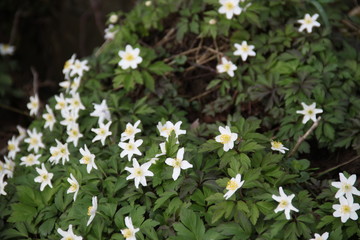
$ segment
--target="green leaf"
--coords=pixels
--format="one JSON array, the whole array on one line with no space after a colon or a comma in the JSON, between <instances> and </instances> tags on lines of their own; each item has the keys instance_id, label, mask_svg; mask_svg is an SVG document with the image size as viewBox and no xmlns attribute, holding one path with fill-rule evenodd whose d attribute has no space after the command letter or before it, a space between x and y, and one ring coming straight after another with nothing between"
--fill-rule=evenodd
<instances>
[{"instance_id":1,"label":"green leaf","mask_svg":"<svg viewBox=\"0 0 360 240\"><path fill-rule=\"evenodd\" d=\"M155 90L155 80L148 71L143 71L142 74L143 74L143 78L145 86L145 87L154 92Z\"/></svg>"},{"instance_id":2,"label":"green leaf","mask_svg":"<svg viewBox=\"0 0 360 240\"><path fill-rule=\"evenodd\" d=\"M158 75L162 75L173 70L173 68L161 61L158 61L149 66L149 71L150 71Z\"/></svg>"},{"instance_id":3,"label":"green leaf","mask_svg":"<svg viewBox=\"0 0 360 240\"><path fill-rule=\"evenodd\" d=\"M154 211L163 205L165 202L166 201L172 196L177 195L177 193L173 191L169 192L165 192L159 196L161 197L155 201L155 204L153 210Z\"/></svg>"}]
</instances>

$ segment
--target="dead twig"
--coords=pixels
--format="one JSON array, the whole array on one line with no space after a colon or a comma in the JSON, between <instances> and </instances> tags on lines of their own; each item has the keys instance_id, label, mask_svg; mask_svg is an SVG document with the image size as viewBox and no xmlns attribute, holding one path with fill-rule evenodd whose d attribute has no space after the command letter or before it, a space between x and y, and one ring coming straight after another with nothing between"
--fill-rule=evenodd
<instances>
[{"instance_id":1,"label":"dead twig","mask_svg":"<svg viewBox=\"0 0 360 240\"><path fill-rule=\"evenodd\" d=\"M160 41L156 43L154 47L157 47L162 45L173 38L173 36L172 36L175 31L175 28L171 28L166 34Z\"/></svg>"},{"instance_id":2,"label":"dead twig","mask_svg":"<svg viewBox=\"0 0 360 240\"><path fill-rule=\"evenodd\" d=\"M22 13L22 10L20 9L18 10L17 10L15 14L13 23L10 35L9 44L12 45L13 45L13 44L15 40L18 27L20 18Z\"/></svg>"},{"instance_id":3,"label":"dead twig","mask_svg":"<svg viewBox=\"0 0 360 240\"><path fill-rule=\"evenodd\" d=\"M220 85L216 86L215 87L204 92L196 96L193 97L188 101L191 102L195 100L199 99L205 96L218 89L219 87L220 89Z\"/></svg>"},{"instance_id":4,"label":"dead twig","mask_svg":"<svg viewBox=\"0 0 360 240\"><path fill-rule=\"evenodd\" d=\"M357 156L343 163L339 164L335 166L325 170L317 174L317 177L319 177L338 168L348 164L357 160L360 159L360 155Z\"/></svg>"}]
</instances>

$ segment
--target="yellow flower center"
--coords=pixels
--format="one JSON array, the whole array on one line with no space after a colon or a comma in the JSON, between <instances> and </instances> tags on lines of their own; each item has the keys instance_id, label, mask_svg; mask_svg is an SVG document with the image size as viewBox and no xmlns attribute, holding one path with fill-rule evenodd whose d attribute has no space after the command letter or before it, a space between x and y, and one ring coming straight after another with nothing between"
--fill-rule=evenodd
<instances>
[{"instance_id":1,"label":"yellow flower center","mask_svg":"<svg viewBox=\"0 0 360 240\"><path fill-rule=\"evenodd\" d=\"M72 128L71 133L74 137L78 136L78 132L77 129L73 129Z\"/></svg>"},{"instance_id":2,"label":"yellow flower center","mask_svg":"<svg viewBox=\"0 0 360 240\"><path fill-rule=\"evenodd\" d=\"M238 187L238 185L236 181L234 180L229 180L226 187L227 190L236 190Z\"/></svg>"},{"instance_id":3,"label":"yellow flower center","mask_svg":"<svg viewBox=\"0 0 360 240\"><path fill-rule=\"evenodd\" d=\"M133 234L131 230L129 229L125 229L124 231L123 229L123 234L124 238L131 238L129 237L133 236Z\"/></svg>"},{"instance_id":4,"label":"yellow flower center","mask_svg":"<svg viewBox=\"0 0 360 240\"><path fill-rule=\"evenodd\" d=\"M226 144L230 142L231 138L231 136L227 134L221 134L220 139L220 141L222 144Z\"/></svg>"},{"instance_id":5,"label":"yellow flower center","mask_svg":"<svg viewBox=\"0 0 360 240\"><path fill-rule=\"evenodd\" d=\"M93 206L89 206L88 209L87 215L90 216L92 215Z\"/></svg>"},{"instance_id":6,"label":"yellow flower center","mask_svg":"<svg viewBox=\"0 0 360 240\"><path fill-rule=\"evenodd\" d=\"M125 131L126 135L130 136L131 135L134 133L134 129L133 128L129 126L130 127L127 127Z\"/></svg>"},{"instance_id":7,"label":"yellow flower center","mask_svg":"<svg viewBox=\"0 0 360 240\"><path fill-rule=\"evenodd\" d=\"M308 110L308 115L313 115L314 111L313 113L313 110Z\"/></svg>"},{"instance_id":8,"label":"yellow flower center","mask_svg":"<svg viewBox=\"0 0 360 240\"><path fill-rule=\"evenodd\" d=\"M348 192L350 192L352 189L352 185L348 184L344 184L343 187L343 191Z\"/></svg>"},{"instance_id":9,"label":"yellow flower center","mask_svg":"<svg viewBox=\"0 0 360 240\"><path fill-rule=\"evenodd\" d=\"M289 204L290 203L286 200L281 200L281 202L279 204L281 208L286 208Z\"/></svg>"},{"instance_id":10,"label":"yellow flower center","mask_svg":"<svg viewBox=\"0 0 360 240\"><path fill-rule=\"evenodd\" d=\"M36 101L32 101L31 104L31 105L33 108L37 108L38 107L38 103Z\"/></svg>"},{"instance_id":11,"label":"yellow flower center","mask_svg":"<svg viewBox=\"0 0 360 240\"><path fill-rule=\"evenodd\" d=\"M53 121L54 118L53 117L51 114L46 114L46 120L50 122Z\"/></svg>"},{"instance_id":12,"label":"yellow flower center","mask_svg":"<svg viewBox=\"0 0 360 240\"><path fill-rule=\"evenodd\" d=\"M65 108L65 102L59 102L58 104L61 109Z\"/></svg>"},{"instance_id":13,"label":"yellow flower center","mask_svg":"<svg viewBox=\"0 0 360 240\"><path fill-rule=\"evenodd\" d=\"M44 182L45 181L48 179L48 175L46 174L42 174L41 176Z\"/></svg>"},{"instance_id":14,"label":"yellow flower center","mask_svg":"<svg viewBox=\"0 0 360 240\"><path fill-rule=\"evenodd\" d=\"M235 5L231 2L227 2L226 4L225 2L225 7L227 11L233 10L235 7Z\"/></svg>"},{"instance_id":15,"label":"yellow flower center","mask_svg":"<svg viewBox=\"0 0 360 240\"><path fill-rule=\"evenodd\" d=\"M15 149L15 145L13 144L9 144L8 147L8 151L14 151Z\"/></svg>"},{"instance_id":16,"label":"yellow flower center","mask_svg":"<svg viewBox=\"0 0 360 240\"><path fill-rule=\"evenodd\" d=\"M38 139L34 137L33 136L30 140L30 145L37 145L38 143Z\"/></svg>"},{"instance_id":17,"label":"yellow flower center","mask_svg":"<svg viewBox=\"0 0 360 240\"><path fill-rule=\"evenodd\" d=\"M65 240L74 240L74 238L72 237L66 237Z\"/></svg>"},{"instance_id":18,"label":"yellow flower center","mask_svg":"<svg viewBox=\"0 0 360 240\"><path fill-rule=\"evenodd\" d=\"M70 189L72 191L76 191L78 187L79 186L75 183L72 183Z\"/></svg>"},{"instance_id":19,"label":"yellow flower center","mask_svg":"<svg viewBox=\"0 0 360 240\"><path fill-rule=\"evenodd\" d=\"M83 156L83 161L84 159L85 164L89 164L91 159L90 156Z\"/></svg>"},{"instance_id":20,"label":"yellow flower center","mask_svg":"<svg viewBox=\"0 0 360 240\"><path fill-rule=\"evenodd\" d=\"M106 133L105 128L104 130L103 128L99 130L99 135L105 135Z\"/></svg>"},{"instance_id":21,"label":"yellow flower center","mask_svg":"<svg viewBox=\"0 0 360 240\"><path fill-rule=\"evenodd\" d=\"M180 168L181 166L182 160L177 158L175 158L173 163L173 167L176 168Z\"/></svg>"},{"instance_id":22,"label":"yellow flower center","mask_svg":"<svg viewBox=\"0 0 360 240\"><path fill-rule=\"evenodd\" d=\"M277 141L273 141L272 143L272 147L277 149L281 149L283 145L282 144L282 143Z\"/></svg>"},{"instance_id":23,"label":"yellow flower center","mask_svg":"<svg viewBox=\"0 0 360 240\"><path fill-rule=\"evenodd\" d=\"M10 47L11 46L7 44L3 44L3 48L4 50L8 50Z\"/></svg>"},{"instance_id":24,"label":"yellow flower center","mask_svg":"<svg viewBox=\"0 0 360 240\"><path fill-rule=\"evenodd\" d=\"M68 60L69 61L66 61L64 65L64 69L66 69L70 68L71 64L72 63Z\"/></svg>"},{"instance_id":25,"label":"yellow flower center","mask_svg":"<svg viewBox=\"0 0 360 240\"><path fill-rule=\"evenodd\" d=\"M81 65L78 61L75 65L76 68L79 69L81 68Z\"/></svg>"},{"instance_id":26,"label":"yellow flower center","mask_svg":"<svg viewBox=\"0 0 360 240\"><path fill-rule=\"evenodd\" d=\"M58 156L60 152L58 150L54 150L52 153L53 158L54 157Z\"/></svg>"},{"instance_id":27,"label":"yellow flower center","mask_svg":"<svg viewBox=\"0 0 360 240\"><path fill-rule=\"evenodd\" d=\"M135 148L133 144L129 143L128 145L127 143L126 149L129 151L133 150Z\"/></svg>"},{"instance_id":28,"label":"yellow flower center","mask_svg":"<svg viewBox=\"0 0 360 240\"><path fill-rule=\"evenodd\" d=\"M128 61L133 61L135 59L134 55L130 53L126 53L124 57L125 60Z\"/></svg>"},{"instance_id":29,"label":"yellow flower center","mask_svg":"<svg viewBox=\"0 0 360 240\"><path fill-rule=\"evenodd\" d=\"M0 165L0 173L3 169L3 165Z\"/></svg>"},{"instance_id":30,"label":"yellow flower center","mask_svg":"<svg viewBox=\"0 0 360 240\"><path fill-rule=\"evenodd\" d=\"M78 100L74 100L73 103L74 106L77 107L80 105L80 104Z\"/></svg>"},{"instance_id":31,"label":"yellow flower center","mask_svg":"<svg viewBox=\"0 0 360 240\"><path fill-rule=\"evenodd\" d=\"M230 70L231 68L231 64L229 63L227 63L223 65L224 69L226 72Z\"/></svg>"},{"instance_id":32,"label":"yellow flower center","mask_svg":"<svg viewBox=\"0 0 360 240\"><path fill-rule=\"evenodd\" d=\"M247 45L243 45L245 46L242 46L242 50L245 52L248 52L249 51L249 47Z\"/></svg>"},{"instance_id":33,"label":"yellow flower center","mask_svg":"<svg viewBox=\"0 0 360 240\"><path fill-rule=\"evenodd\" d=\"M304 19L305 24L312 24L313 23L313 19L310 17L308 17Z\"/></svg>"},{"instance_id":34,"label":"yellow flower center","mask_svg":"<svg viewBox=\"0 0 360 240\"><path fill-rule=\"evenodd\" d=\"M32 164L34 161L34 157L35 156L31 155L27 157L26 160L27 163Z\"/></svg>"},{"instance_id":35,"label":"yellow flower center","mask_svg":"<svg viewBox=\"0 0 360 240\"><path fill-rule=\"evenodd\" d=\"M60 150L61 153L64 154L66 153L66 150L63 146Z\"/></svg>"},{"instance_id":36,"label":"yellow flower center","mask_svg":"<svg viewBox=\"0 0 360 240\"><path fill-rule=\"evenodd\" d=\"M347 214L351 212L351 209L349 205L342 205L341 208L341 213L346 214Z\"/></svg>"},{"instance_id":37,"label":"yellow flower center","mask_svg":"<svg viewBox=\"0 0 360 240\"><path fill-rule=\"evenodd\" d=\"M144 176L143 175L143 170L141 168L137 168L136 170L135 168L134 175L138 177Z\"/></svg>"}]
</instances>

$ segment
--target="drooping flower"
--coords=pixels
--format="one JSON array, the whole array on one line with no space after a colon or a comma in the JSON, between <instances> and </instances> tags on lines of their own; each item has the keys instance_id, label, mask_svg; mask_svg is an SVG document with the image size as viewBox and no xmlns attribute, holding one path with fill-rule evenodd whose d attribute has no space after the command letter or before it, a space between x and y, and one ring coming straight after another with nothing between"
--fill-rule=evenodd
<instances>
[{"instance_id":1,"label":"drooping flower","mask_svg":"<svg viewBox=\"0 0 360 240\"><path fill-rule=\"evenodd\" d=\"M140 64L141 63L143 59L139 56L140 52L140 49L138 48L133 49L133 47L129 45L127 45L125 49L125 51L119 51L119 53L118 53L121 59L119 63L117 64L124 70L129 68L130 66L132 69L136 69L138 64Z\"/></svg>"},{"instance_id":2,"label":"drooping flower","mask_svg":"<svg viewBox=\"0 0 360 240\"><path fill-rule=\"evenodd\" d=\"M62 161L63 166L65 163L65 161L69 161L70 152L69 151L67 145L67 143L63 144L59 141L56 139L55 139L57 146L53 147L55 146L50 147L50 150L51 156L49 159L49 161L53 164L58 164L61 159Z\"/></svg>"},{"instance_id":3,"label":"drooping flower","mask_svg":"<svg viewBox=\"0 0 360 240\"><path fill-rule=\"evenodd\" d=\"M0 43L0 55L4 56L7 55L13 55L14 51L15 51L15 47L11 45L7 44L4 44Z\"/></svg>"},{"instance_id":4,"label":"drooping flower","mask_svg":"<svg viewBox=\"0 0 360 240\"><path fill-rule=\"evenodd\" d=\"M327 232L323 233L322 235L315 233L314 238L309 239L311 240L327 240L329 236L329 233Z\"/></svg>"},{"instance_id":5,"label":"drooping flower","mask_svg":"<svg viewBox=\"0 0 360 240\"><path fill-rule=\"evenodd\" d=\"M66 141L66 142L71 143L69 142L73 142L74 146L77 147L78 141L82 136L83 138L83 134L81 134L79 128L78 124L75 125L71 127L73 128L67 130L67 133L68 137Z\"/></svg>"},{"instance_id":6,"label":"drooping flower","mask_svg":"<svg viewBox=\"0 0 360 240\"><path fill-rule=\"evenodd\" d=\"M271 141L271 149L275 151L278 151L284 154L285 152L285 150L289 150L288 148L284 147L282 143L279 141Z\"/></svg>"},{"instance_id":7,"label":"drooping flower","mask_svg":"<svg viewBox=\"0 0 360 240\"><path fill-rule=\"evenodd\" d=\"M30 96L30 101L31 102L27 103L27 107L30 111L30 115L32 116L32 115L36 116L39 110L40 104L39 98L37 94L33 95L35 96Z\"/></svg>"},{"instance_id":8,"label":"drooping flower","mask_svg":"<svg viewBox=\"0 0 360 240\"><path fill-rule=\"evenodd\" d=\"M226 191L227 190L229 191L224 194L224 197L226 200L230 198L244 183L244 179L242 182L241 179L241 174L237 174L235 178L231 178L228 182L226 187Z\"/></svg>"},{"instance_id":9,"label":"drooping flower","mask_svg":"<svg viewBox=\"0 0 360 240\"><path fill-rule=\"evenodd\" d=\"M280 211L284 211L285 213L286 219L289 220L290 218L290 211L292 210L296 212L298 212L298 209L297 209L293 206L291 202L292 200L295 196L295 194L292 194L288 196L285 194L282 187L279 187L279 190L280 196L272 195L272 198L279 203L277 207L274 211L276 213Z\"/></svg>"},{"instance_id":10,"label":"drooping flower","mask_svg":"<svg viewBox=\"0 0 360 240\"><path fill-rule=\"evenodd\" d=\"M165 162L168 165L173 167L174 168L173 170L172 177L174 181L179 177L181 170L182 169L186 170L185 169L191 168L194 166L187 161L183 159L184 155L184 148L180 148L177 153L177 154L176 158L167 158Z\"/></svg>"},{"instance_id":11,"label":"drooping flower","mask_svg":"<svg viewBox=\"0 0 360 240\"><path fill-rule=\"evenodd\" d=\"M70 178L67 178L68 183L69 181L70 186L68 190L67 189L67 194L71 193L75 193L74 194L73 198L75 202L79 189L80 186L78 182L72 174L71 172L70 174Z\"/></svg>"},{"instance_id":12,"label":"drooping flower","mask_svg":"<svg viewBox=\"0 0 360 240\"><path fill-rule=\"evenodd\" d=\"M82 164L86 164L87 166L87 172L90 173L92 169L92 168L97 169L98 169L95 163L95 155L91 153L85 143L84 148L80 148L80 150L79 150L82 155L82 159L81 157L80 162Z\"/></svg>"},{"instance_id":13,"label":"drooping flower","mask_svg":"<svg viewBox=\"0 0 360 240\"><path fill-rule=\"evenodd\" d=\"M122 158L126 156L128 156L128 161L131 161L131 159L134 154L137 155L141 156L143 154L139 151L138 147L143 143L143 140L140 139L135 141L134 139L130 139L128 143L124 142L120 142L118 145L119 147L123 149L124 150L120 153L120 157Z\"/></svg>"},{"instance_id":14,"label":"drooping flower","mask_svg":"<svg viewBox=\"0 0 360 240\"><path fill-rule=\"evenodd\" d=\"M125 180L134 179L135 187L138 188L140 182L143 186L147 186L146 177L149 176L153 176L153 174L152 172L148 170L151 165L151 163L149 162L145 163L140 166L138 162L134 157L133 160L133 166L132 168L126 167L125 168L126 171L130 172L130 175Z\"/></svg>"},{"instance_id":15,"label":"drooping flower","mask_svg":"<svg viewBox=\"0 0 360 240\"><path fill-rule=\"evenodd\" d=\"M81 61L77 59L76 59L74 63L70 66L71 71L70 72L70 76L72 77L76 75L80 77L82 77L84 72L89 70L89 66L87 65L88 61L86 60Z\"/></svg>"},{"instance_id":16,"label":"drooping flower","mask_svg":"<svg viewBox=\"0 0 360 240\"><path fill-rule=\"evenodd\" d=\"M234 77L234 71L238 68L229 60L228 60L224 57L222 57L221 60L221 64L217 65L217 70L219 73L223 73L226 72L230 77Z\"/></svg>"},{"instance_id":17,"label":"drooping flower","mask_svg":"<svg viewBox=\"0 0 360 240\"><path fill-rule=\"evenodd\" d=\"M18 138L17 138L14 136L11 137L13 138L9 140L7 144L8 153L8 157L12 159L15 159L17 152L21 151L20 150L19 146L19 142Z\"/></svg>"},{"instance_id":18,"label":"drooping flower","mask_svg":"<svg viewBox=\"0 0 360 240\"><path fill-rule=\"evenodd\" d=\"M341 198L339 197L346 195L344 196L348 199L353 199L353 196L351 195L355 195L360 196L360 192L354 185L356 181L356 175L354 174L352 175L348 178L345 177L343 173L339 173L340 181L341 182L332 182L331 185L339 189L336 194L335 197L336 198Z\"/></svg>"},{"instance_id":19,"label":"drooping flower","mask_svg":"<svg viewBox=\"0 0 360 240\"><path fill-rule=\"evenodd\" d=\"M297 21L297 22L301 24L300 29L299 27L299 32L302 32L305 28L309 34L310 32L311 34L313 26L314 27L320 27L320 23L316 21L319 16L319 14L315 14L312 16L308 15L310 14L305 14L305 15L304 19L301 19Z\"/></svg>"},{"instance_id":20,"label":"drooping flower","mask_svg":"<svg viewBox=\"0 0 360 240\"><path fill-rule=\"evenodd\" d=\"M333 214L334 217L341 217L341 222L344 223L349 219L356 220L358 219L358 215L357 215L356 211L360 209L360 205L358 203L354 203L353 200L353 198L346 199L346 198L342 196L339 198L340 204L335 204L331 207L336 211Z\"/></svg>"},{"instance_id":21,"label":"drooping flower","mask_svg":"<svg viewBox=\"0 0 360 240\"><path fill-rule=\"evenodd\" d=\"M36 155L35 155L31 153L30 154L26 156L22 156L20 159L21 161L20 165L25 165L27 167L35 165L39 165L40 163L38 159L42 156L40 154Z\"/></svg>"},{"instance_id":22,"label":"drooping flower","mask_svg":"<svg viewBox=\"0 0 360 240\"><path fill-rule=\"evenodd\" d=\"M108 136L112 135L112 133L109 129L112 122L110 120L108 123L104 124L100 122L99 123L99 128L93 128L90 130L96 134L97 135L93 138L92 142L94 142L100 140L103 146L104 144L105 146L105 141Z\"/></svg>"},{"instance_id":23,"label":"drooping flower","mask_svg":"<svg viewBox=\"0 0 360 240\"><path fill-rule=\"evenodd\" d=\"M43 191L46 186L49 185L50 188L52 188L52 185L51 180L53 176L53 173L49 173L45 167L44 163L41 164L42 168L37 168L36 166L36 171L38 172L39 176L38 176L33 180L36 182L41 183L40 190L41 191Z\"/></svg>"},{"instance_id":24,"label":"drooping flower","mask_svg":"<svg viewBox=\"0 0 360 240\"><path fill-rule=\"evenodd\" d=\"M87 221L87 226L92 222L96 214L97 208L98 207L97 202L97 196L93 196L92 199L92 206L90 206L88 207L88 211L87 215L90 216L88 222Z\"/></svg>"},{"instance_id":25,"label":"drooping flower","mask_svg":"<svg viewBox=\"0 0 360 240\"><path fill-rule=\"evenodd\" d=\"M42 134L40 131L39 134L35 128L32 131L28 130L27 132L29 137L24 140L24 142L28 143L29 145L27 149L27 151L34 149L35 154L36 153L38 153L40 147L41 148L45 148L45 146L42 141Z\"/></svg>"},{"instance_id":26,"label":"drooping flower","mask_svg":"<svg viewBox=\"0 0 360 240\"><path fill-rule=\"evenodd\" d=\"M118 31L113 29L115 29L114 25L110 24L104 31L105 32L104 37L105 40L112 40L114 39L117 32Z\"/></svg>"},{"instance_id":27,"label":"drooping flower","mask_svg":"<svg viewBox=\"0 0 360 240\"><path fill-rule=\"evenodd\" d=\"M65 231L60 228L57 229L57 232L63 237L59 240L80 240L84 239L80 236L75 235L72 229L72 225L70 223L68 230L69 231Z\"/></svg>"},{"instance_id":28,"label":"drooping flower","mask_svg":"<svg viewBox=\"0 0 360 240\"><path fill-rule=\"evenodd\" d=\"M19 133L19 135L17 139L20 143L24 138L25 138L27 133L26 132L27 130L19 125L16 126Z\"/></svg>"},{"instance_id":29,"label":"drooping flower","mask_svg":"<svg viewBox=\"0 0 360 240\"><path fill-rule=\"evenodd\" d=\"M186 134L186 130L181 130L180 127L182 123L182 121L179 121L174 125L172 122L168 121L163 125L160 121L157 126L157 127L160 133L160 135L166 138L167 141L170 135L173 130L175 134L175 136L177 139L179 135Z\"/></svg>"},{"instance_id":30,"label":"drooping flower","mask_svg":"<svg viewBox=\"0 0 360 240\"><path fill-rule=\"evenodd\" d=\"M126 229L122 229L121 232L123 236L126 240L136 240L136 236L135 235L139 230L139 228L134 228L131 217L127 217L129 216L125 217L125 224L127 228Z\"/></svg>"},{"instance_id":31,"label":"drooping flower","mask_svg":"<svg viewBox=\"0 0 360 240\"><path fill-rule=\"evenodd\" d=\"M133 125L130 123L128 123L127 122L125 131L121 134L121 140L119 141L123 142L130 139L134 139L135 138L135 134L139 133L142 131L138 128L137 128L141 121L139 120Z\"/></svg>"},{"instance_id":32,"label":"drooping flower","mask_svg":"<svg viewBox=\"0 0 360 240\"><path fill-rule=\"evenodd\" d=\"M219 13L222 14L226 14L226 18L228 19L232 19L233 15L240 15L242 11L242 9L239 5L239 1L241 0L219 0L221 6L219 9Z\"/></svg>"},{"instance_id":33,"label":"drooping flower","mask_svg":"<svg viewBox=\"0 0 360 240\"><path fill-rule=\"evenodd\" d=\"M224 128L220 126L219 127L220 135L219 135L215 137L215 141L220 143L224 145L222 149L226 152L234 148L234 143L237 139L238 138L238 134L236 133L232 133L229 127L227 126Z\"/></svg>"},{"instance_id":34,"label":"drooping flower","mask_svg":"<svg viewBox=\"0 0 360 240\"><path fill-rule=\"evenodd\" d=\"M56 119L52 110L47 104L46 107L47 113L46 113L42 115L45 120L45 123L44 128L49 128L51 132L53 129L53 127L56 122Z\"/></svg>"},{"instance_id":35,"label":"drooping flower","mask_svg":"<svg viewBox=\"0 0 360 240\"><path fill-rule=\"evenodd\" d=\"M237 43L234 44L236 51L234 53L235 56L241 56L242 60L245 61L247 60L248 56L256 56L256 54L254 50L252 49L256 48L252 45L248 45L247 42L248 41L243 41L241 45Z\"/></svg>"},{"instance_id":36,"label":"drooping flower","mask_svg":"<svg viewBox=\"0 0 360 240\"><path fill-rule=\"evenodd\" d=\"M303 106L303 110L300 110L296 111L296 113L301 114L305 115L304 116L302 123L305 124L306 124L307 121L311 119L314 122L316 122L316 114L321 113L324 111L321 109L316 109L316 103L314 102L310 105L309 106L307 105L303 102L301 102L302 106Z\"/></svg>"},{"instance_id":37,"label":"drooping flower","mask_svg":"<svg viewBox=\"0 0 360 240\"><path fill-rule=\"evenodd\" d=\"M106 99L102 100L101 104L97 104L93 103L94 107L94 110L91 114L90 112L90 116L97 117L100 119L98 121L103 123L105 121L103 120L111 121L111 115L108 107L107 104Z\"/></svg>"}]
</instances>

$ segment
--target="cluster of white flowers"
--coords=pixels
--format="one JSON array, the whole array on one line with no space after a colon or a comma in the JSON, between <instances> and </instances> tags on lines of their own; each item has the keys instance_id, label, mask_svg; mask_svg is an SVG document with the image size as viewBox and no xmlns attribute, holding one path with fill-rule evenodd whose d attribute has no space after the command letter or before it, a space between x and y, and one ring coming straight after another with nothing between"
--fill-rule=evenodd
<instances>
[{"instance_id":1,"label":"cluster of white flowers","mask_svg":"<svg viewBox=\"0 0 360 240\"><path fill-rule=\"evenodd\" d=\"M118 21L118 19L119 19L117 14L113 13L114 14L111 14L108 20L109 24L110 23L106 29L104 31L104 38L106 41L110 41L114 39L116 34L118 31L115 25Z\"/></svg>"}]
</instances>

